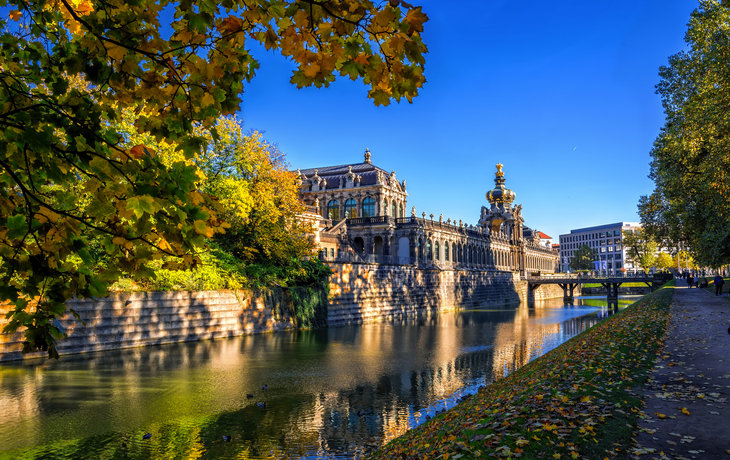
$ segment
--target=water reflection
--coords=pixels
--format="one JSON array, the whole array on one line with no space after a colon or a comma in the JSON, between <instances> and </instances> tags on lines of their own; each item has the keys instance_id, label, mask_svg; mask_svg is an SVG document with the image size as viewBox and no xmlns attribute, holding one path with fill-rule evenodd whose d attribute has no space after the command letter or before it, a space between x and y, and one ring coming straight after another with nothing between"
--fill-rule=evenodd
<instances>
[{"instance_id":1,"label":"water reflection","mask_svg":"<svg viewBox=\"0 0 730 460\"><path fill-rule=\"evenodd\" d=\"M440 409L452 407L458 397L511 372L591 326L611 312L603 298L585 298L566 306L560 301L544 301L531 305L448 313L368 325L261 335L65 357L59 363L42 360L0 365L0 447L0 457L37 458L50 456L56 458L155 458L160 457L217 458L340 457L355 458L420 423ZM153 434L150 440L141 439L145 432ZM232 436L231 442L223 442L223 434Z\"/></svg>"}]
</instances>

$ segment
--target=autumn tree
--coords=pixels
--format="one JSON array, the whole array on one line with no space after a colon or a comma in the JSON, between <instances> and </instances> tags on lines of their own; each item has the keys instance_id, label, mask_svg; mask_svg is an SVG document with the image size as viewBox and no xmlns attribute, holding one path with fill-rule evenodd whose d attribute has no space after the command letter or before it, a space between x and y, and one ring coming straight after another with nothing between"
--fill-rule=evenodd
<instances>
[{"instance_id":1,"label":"autumn tree","mask_svg":"<svg viewBox=\"0 0 730 460\"><path fill-rule=\"evenodd\" d=\"M643 269L648 270L656 264L658 247L656 243L648 232L642 228L631 231L623 231L623 237L622 242L629 260Z\"/></svg>"},{"instance_id":2,"label":"autumn tree","mask_svg":"<svg viewBox=\"0 0 730 460\"><path fill-rule=\"evenodd\" d=\"M657 256L655 265L658 269L663 270L668 270L674 267L674 263L673 259L671 255L665 252L660 252Z\"/></svg>"},{"instance_id":3,"label":"autumn tree","mask_svg":"<svg viewBox=\"0 0 730 460\"><path fill-rule=\"evenodd\" d=\"M699 8L692 13L685 39L688 49L669 58L669 64L660 69L661 82L657 86L657 92L662 98L666 119L652 150L651 177L657 186L651 195L641 197L639 207L642 223L649 234L664 247L688 247L699 265L716 267L730 263L730 154L730 35L730 3L717 0L701 0Z\"/></svg>"},{"instance_id":4,"label":"autumn tree","mask_svg":"<svg viewBox=\"0 0 730 460\"><path fill-rule=\"evenodd\" d=\"M678 268L678 270L693 269L697 269L699 268L692 256L688 251L681 250L676 254L672 256L672 266Z\"/></svg>"},{"instance_id":5,"label":"autumn tree","mask_svg":"<svg viewBox=\"0 0 730 460\"><path fill-rule=\"evenodd\" d=\"M377 5L367 0L311 1L244 0L220 2L207 0L187 1L0 0L0 5L11 13L0 21L0 121L3 127L0 149L0 300L12 303L4 333L26 327L23 352L41 349L56 357L56 340L64 335L56 318L65 313L67 298L101 296L122 271L138 276L149 276L148 261L172 256L171 266L192 267L199 261L196 253L208 238L224 232L219 203L198 189L199 173L189 160L202 150L206 140L192 131L196 125L207 129L216 137L215 122L220 114L232 114L238 109L245 83L252 79L259 63L246 47L250 40L282 53L297 65L290 81L298 86L327 86L339 74L369 85L368 96L378 105L415 97L425 81L423 74L425 46L420 37L426 17L419 8L398 0ZM142 144L132 145L115 130L123 108L133 106L139 111L136 131L175 143L183 159L166 165L154 149ZM102 272L95 272L88 242L98 240L110 262ZM160 27L161 22L169 23L170 29Z\"/></svg>"},{"instance_id":6,"label":"autumn tree","mask_svg":"<svg viewBox=\"0 0 730 460\"><path fill-rule=\"evenodd\" d=\"M574 271L588 271L594 269L594 263L595 251L591 247L585 244L577 248L569 263L570 268Z\"/></svg>"},{"instance_id":7,"label":"autumn tree","mask_svg":"<svg viewBox=\"0 0 730 460\"><path fill-rule=\"evenodd\" d=\"M215 126L218 135L214 138L209 131L203 133L208 142L207 147L197 159L198 164L206 178L202 189L219 198L223 210L220 216L231 225L226 233L215 236L215 241L221 248L237 257L242 263L249 279L255 282L297 284L316 277L316 270L330 272L314 265L321 265L318 259L306 261L314 256L316 250L312 237L312 229L300 218L306 207L299 198L299 187L297 175L290 172L283 153L276 146L267 142L259 132L243 133L240 121L234 118L220 118Z\"/></svg>"}]
</instances>

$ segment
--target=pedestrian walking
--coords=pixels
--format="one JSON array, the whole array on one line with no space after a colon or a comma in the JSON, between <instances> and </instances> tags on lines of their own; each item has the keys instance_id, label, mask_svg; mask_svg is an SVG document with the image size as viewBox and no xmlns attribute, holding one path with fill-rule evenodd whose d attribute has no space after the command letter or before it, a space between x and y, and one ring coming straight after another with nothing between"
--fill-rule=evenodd
<instances>
[{"instance_id":1,"label":"pedestrian walking","mask_svg":"<svg viewBox=\"0 0 730 460\"><path fill-rule=\"evenodd\" d=\"M689 288L691 288L693 284L693 280L694 280L693 276L690 272L687 276L687 282L689 286Z\"/></svg>"},{"instance_id":2,"label":"pedestrian walking","mask_svg":"<svg viewBox=\"0 0 730 460\"><path fill-rule=\"evenodd\" d=\"M718 274L714 277L714 280L716 296L718 296L722 294L722 290L724 283L724 281L722 277Z\"/></svg>"}]
</instances>

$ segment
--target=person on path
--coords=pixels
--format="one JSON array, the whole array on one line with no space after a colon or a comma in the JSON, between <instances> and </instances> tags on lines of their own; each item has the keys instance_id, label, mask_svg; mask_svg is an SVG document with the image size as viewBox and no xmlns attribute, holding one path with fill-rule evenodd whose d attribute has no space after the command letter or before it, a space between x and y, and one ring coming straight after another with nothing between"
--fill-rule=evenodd
<instances>
[{"instance_id":1,"label":"person on path","mask_svg":"<svg viewBox=\"0 0 730 460\"><path fill-rule=\"evenodd\" d=\"M723 278L718 274L714 277L714 282L715 286L716 296L718 296L722 293L722 289L724 282Z\"/></svg>"},{"instance_id":2,"label":"person on path","mask_svg":"<svg viewBox=\"0 0 730 460\"><path fill-rule=\"evenodd\" d=\"M687 277L687 282L689 286L689 288L691 288L693 284L693 276L690 272Z\"/></svg>"}]
</instances>

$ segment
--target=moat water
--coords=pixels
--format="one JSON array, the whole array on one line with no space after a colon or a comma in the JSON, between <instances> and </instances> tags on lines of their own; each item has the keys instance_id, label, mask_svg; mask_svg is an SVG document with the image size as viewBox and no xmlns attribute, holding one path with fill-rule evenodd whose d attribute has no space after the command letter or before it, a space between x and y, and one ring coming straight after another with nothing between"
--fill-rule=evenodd
<instances>
[{"instance_id":1,"label":"moat water","mask_svg":"<svg viewBox=\"0 0 730 460\"><path fill-rule=\"evenodd\" d=\"M583 331L616 310L607 307L605 298L578 298L572 306L556 300L498 308L461 311L358 326L269 334L90 354L62 356L59 361L43 360L0 364L0 458L96 458L111 459L188 458L358 458L420 423L440 409L454 407L458 398L517 369ZM624 308L637 298L621 298L619 308Z\"/></svg>"}]
</instances>

